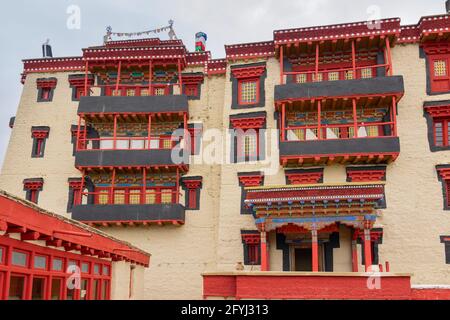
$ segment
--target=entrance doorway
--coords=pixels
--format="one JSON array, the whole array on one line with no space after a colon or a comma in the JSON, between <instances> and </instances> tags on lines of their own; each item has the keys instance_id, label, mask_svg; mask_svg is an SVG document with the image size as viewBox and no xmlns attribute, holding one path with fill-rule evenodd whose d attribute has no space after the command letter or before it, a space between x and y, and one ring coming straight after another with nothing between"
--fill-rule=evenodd
<instances>
[{"instance_id":1,"label":"entrance doorway","mask_svg":"<svg viewBox=\"0 0 450 320\"><path fill-rule=\"evenodd\" d=\"M292 263L291 268L292 271L301 272L312 272L312 246L303 246L301 247L293 247L291 252L292 252L291 258ZM319 271L324 271L323 260L324 262L323 255L323 246L319 244L318 248L319 262Z\"/></svg>"},{"instance_id":2,"label":"entrance doorway","mask_svg":"<svg viewBox=\"0 0 450 320\"><path fill-rule=\"evenodd\" d=\"M311 272L312 270L312 251L311 249L303 248L296 248L294 252L295 260L295 271L304 272Z\"/></svg>"}]
</instances>

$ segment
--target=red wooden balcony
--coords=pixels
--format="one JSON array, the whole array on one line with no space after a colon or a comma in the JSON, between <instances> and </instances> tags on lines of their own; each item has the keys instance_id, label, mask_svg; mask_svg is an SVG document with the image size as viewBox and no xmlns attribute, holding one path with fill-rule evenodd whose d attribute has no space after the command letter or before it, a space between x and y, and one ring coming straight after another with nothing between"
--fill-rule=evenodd
<instances>
[{"instance_id":1,"label":"red wooden balcony","mask_svg":"<svg viewBox=\"0 0 450 320\"><path fill-rule=\"evenodd\" d=\"M321 300L325 299L336 300L400 300L412 298L410 274L377 273L373 275L365 273L312 273L290 272L226 272L222 273L203 273L203 298L248 299L300 299Z\"/></svg>"}]
</instances>

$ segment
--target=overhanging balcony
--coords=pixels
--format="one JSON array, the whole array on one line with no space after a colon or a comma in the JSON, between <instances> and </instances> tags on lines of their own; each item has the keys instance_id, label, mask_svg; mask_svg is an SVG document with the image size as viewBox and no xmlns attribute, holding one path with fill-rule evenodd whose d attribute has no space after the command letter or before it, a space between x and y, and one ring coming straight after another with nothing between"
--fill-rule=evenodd
<instances>
[{"instance_id":1,"label":"overhanging balcony","mask_svg":"<svg viewBox=\"0 0 450 320\"><path fill-rule=\"evenodd\" d=\"M75 157L75 166L80 169L87 168L129 167L178 167L185 171L187 170L188 161L189 157L184 157L186 151L182 149L151 149L149 150L97 150L77 151Z\"/></svg>"},{"instance_id":2,"label":"overhanging balcony","mask_svg":"<svg viewBox=\"0 0 450 320\"><path fill-rule=\"evenodd\" d=\"M376 276L381 286L377 287L372 274L358 273L312 273L290 272L220 272L203 274L203 295L205 299L211 298L254 299L298 299L321 300L325 299L336 300L396 300L413 299L413 294L411 288L410 274L401 274L381 273Z\"/></svg>"},{"instance_id":3,"label":"overhanging balcony","mask_svg":"<svg viewBox=\"0 0 450 320\"><path fill-rule=\"evenodd\" d=\"M385 76L379 77L360 79L313 82L299 83L292 83L275 86L275 100L277 104L284 103L291 103L297 101L316 99L338 99L373 96L386 96L393 95L400 98L404 92L403 76Z\"/></svg>"},{"instance_id":4,"label":"overhanging balcony","mask_svg":"<svg viewBox=\"0 0 450 320\"><path fill-rule=\"evenodd\" d=\"M185 207L179 204L161 204L113 205L86 204L73 207L72 219L93 225L109 226L112 225L130 225L137 224L144 225L153 224L164 225L168 224L177 225L183 225L185 222Z\"/></svg>"}]
</instances>

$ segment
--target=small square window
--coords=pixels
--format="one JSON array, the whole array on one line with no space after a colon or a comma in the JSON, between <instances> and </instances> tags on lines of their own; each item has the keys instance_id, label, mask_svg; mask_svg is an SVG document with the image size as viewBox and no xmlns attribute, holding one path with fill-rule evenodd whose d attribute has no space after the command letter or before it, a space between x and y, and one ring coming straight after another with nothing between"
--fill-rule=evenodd
<instances>
[{"instance_id":1,"label":"small square window","mask_svg":"<svg viewBox=\"0 0 450 320\"><path fill-rule=\"evenodd\" d=\"M34 268L37 269L44 269L44 271L47 267L47 257L43 256L38 256L37 254L34 258Z\"/></svg>"},{"instance_id":2,"label":"small square window","mask_svg":"<svg viewBox=\"0 0 450 320\"><path fill-rule=\"evenodd\" d=\"M258 90L259 80L247 80L249 81L244 81L240 82L240 91L239 95L240 99L240 104L251 104L258 103Z\"/></svg>"},{"instance_id":3,"label":"small square window","mask_svg":"<svg viewBox=\"0 0 450 320\"><path fill-rule=\"evenodd\" d=\"M13 251L12 254L12 264L16 266L24 267L28 266L27 265L28 254L23 252L15 251Z\"/></svg>"},{"instance_id":4,"label":"small square window","mask_svg":"<svg viewBox=\"0 0 450 320\"><path fill-rule=\"evenodd\" d=\"M119 90L113 90L112 92L112 96L120 96L121 94L120 88Z\"/></svg>"},{"instance_id":5,"label":"small square window","mask_svg":"<svg viewBox=\"0 0 450 320\"><path fill-rule=\"evenodd\" d=\"M136 93L135 89L127 89L126 94L128 96L135 96L135 91Z\"/></svg>"},{"instance_id":6,"label":"small square window","mask_svg":"<svg viewBox=\"0 0 450 320\"><path fill-rule=\"evenodd\" d=\"M89 263L85 262L84 261L81 265L81 272L84 273L89 273Z\"/></svg>"},{"instance_id":7,"label":"small square window","mask_svg":"<svg viewBox=\"0 0 450 320\"><path fill-rule=\"evenodd\" d=\"M96 275L100 275L100 265L96 264L94 266L94 274Z\"/></svg>"},{"instance_id":8,"label":"small square window","mask_svg":"<svg viewBox=\"0 0 450 320\"><path fill-rule=\"evenodd\" d=\"M41 88L41 91L40 100L44 100L45 101L50 100L51 88Z\"/></svg>"},{"instance_id":9,"label":"small square window","mask_svg":"<svg viewBox=\"0 0 450 320\"><path fill-rule=\"evenodd\" d=\"M141 96L149 96L149 90L147 89L141 89L141 93L140 91Z\"/></svg>"},{"instance_id":10,"label":"small square window","mask_svg":"<svg viewBox=\"0 0 450 320\"><path fill-rule=\"evenodd\" d=\"M0 247L0 264L4 264L4 253L5 251L3 247Z\"/></svg>"},{"instance_id":11,"label":"small square window","mask_svg":"<svg viewBox=\"0 0 450 320\"><path fill-rule=\"evenodd\" d=\"M354 79L354 75L352 70L349 70L345 72L345 79L348 80Z\"/></svg>"},{"instance_id":12,"label":"small square window","mask_svg":"<svg viewBox=\"0 0 450 320\"><path fill-rule=\"evenodd\" d=\"M105 266L107 265L103 266L103 274L104 276L108 276L109 274L109 270L110 270L109 266Z\"/></svg>"},{"instance_id":13,"label":"small square window","mask_svg":"<svg viewBox=\"0 0 450 320\"><path fill-rule=\"evenodd\" d=\"M365 68L361 70L361 78L365 79L368 78L372 78L372 68Z\"/></svg>"},{"instance_id":14,"label":"small square window","mask_svg":"<svg viewBox=\"0 0 450 320\"><path fill-rule=\"evenodd\" d=\"M317 73L317 78L316 80L316 75L314 72L312 75L312 81L315 82L319 82L323 81L323 74L321 73Z\"/></svg>"},{"instance_id":15,"label":"small square window","mask_svg":"<svg viewBox=\"0 0 450 320\"><path fill-rule=\"evenodd\" d=\"M328 75L328 80L331 81L335 81L339 80L339 72L329 72Z\"/></svg>"},{"instance_id":16,"label":"small square window","mask_svg":"<svg viewBox=\"0 0 450 320\"><path fill-rule=\"evenodd\" d=\"M434 75L437 77L442 76L446 76L447 74L447 61L445 60L435 60L434 63Z\"/></svg>"},{"instance_id":17,"label":"small square window","mask_svg":"<svg viewBox=\"0 0 450 320\"><path fill-rule=\"evenodd\" d=\"M52 270L55 271L62 271L63 269L63 259L57 258L53 258L52 266Z\"/></svg>"},{"instance_id":18,"label":"small square window","mask_svg":"<svg viewBox=\"0 0 450 320\"><path fill-rule=\"evenodd\" d=\"M297 74L296 77L296 82L299 83L306 83L307 81L307 75L305 74Z\"/></svg>"},{"instance_id":19,"label":"small square window","mask_svg":"<svg viewBox=\"0 0 450 320\"><path fill-rule=\"evenodd\" d=\"M154 91L154 95L157 96L162 96L166 95L166 91L165 88L161 87L159 88L155 88Z\"/></svg>"},{"instance_id":20,"label":"small square window","mask_svg":"<svg viewBox=\"0 0 450 320\"><path fill-rule=\"evenodd\" d=\"M161 203L166 204L172 203L172 190L170 189L163 189L161 192Z\"/></svg>"},{"instance_id":21,"label":"small square window","mask_svg":"<svg viewBox=\"0 0 450 320\"><path fill-rule=\"evenodd\" d=\"M130 190L129 195L129 204L140 204L141 197L140 196L141 194L141 190L137 190L138 189L134 190Z\"/></svg>"},{"instance_id":22,"label":"small square window","mask_svg":"<svg viewBox=\"0 0 450 320\"><path fill-rule=\"evenodd\" d=\"M196 97L198 94L198 86L196 85L186 85L185 88L185 94L188 96L192 97Z\"/></svg>"},{"instance_id":23,"label":"small square window","mask_svg":"<svg viewBox=\"0 0 450 320\"><path fill-rule=\"evenodd\" d=\"M114 204L125 204L125 190L115 190L114 193Z\"/></svg>"}]
</instances>

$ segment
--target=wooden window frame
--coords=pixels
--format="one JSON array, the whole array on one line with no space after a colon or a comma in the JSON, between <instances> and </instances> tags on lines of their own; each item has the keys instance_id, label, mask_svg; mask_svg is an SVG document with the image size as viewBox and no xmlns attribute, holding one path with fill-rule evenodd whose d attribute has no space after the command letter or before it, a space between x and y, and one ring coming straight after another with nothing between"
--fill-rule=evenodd
<instances>
[{"instance_id":1,"label":"wooden window frame","mask_svg":"<svg viewBox=\"0 0 450 320\"><path fill-rule=\"evenodd\" d=\"M450 136L449 138L450 133L449 128L450 122L450 118L433 118L433 124L432 122L433 130L433 145L436 147L449 147L450 145ZM442 124L442 145L437 145L437 126L435 126L439 123Z\"/></svg>"},{"instance_id":2,"label":"wooden window frame","mask_svg":"<svg viewBox=\"0 0 450 320\"><path fill-rule=\"evenodd\" d=\"M171 190L172 198L172 204L176 204L176 196L174 195L176 192L176 187L156 186L158 187L148 187L143 195L142 193L142 187L138 186L134 187L115 187L113 193L113 198L115 191L119 190L124 191L124 204L116 204L119 205L132 205L130 202L130 190L141 190L140 197L140 203L146 203L146 199L147 193L151 192L155 192L155 200L154 204L162 204L162 190ZM110 202L111 193L110 195L111 187L96 187L94 193L95 193L94 202L95 205L103 205L99 203L99 193L104 191L108 198L106 205L111 204L115 204L115 201Z\"/></svg>"},{"instance_id":3,"label":"wooden window frame","mask_svg":"<svg viewBox=\"0 0 450 320\"><path fill-rule=\"evenodd\" d=\"M241 159L245 161L245 162L252 161L259 161L261 157L260 152L260 129L258 128L256 129L249 129L243 130L245 134L241 137L237 137L236 147L236 151L237 159ZM243 154L243 150L245 150L245 144L248 130L254 130L256 135L256 154L253 155L249 154Z\"/></svg>"},{"instance_id":4,"label":"wooden window frame","mask_svg":"<svg viewBox=\"0 0 450 320\"><path fill-rule=\"evenodd\" d=\"M0 236L0 246L4 251L4 255L3 259L5 263L0 263L0 271L6 278L11 275L16 276L25 277L24 299L29 300L32 298L32 288L33 278L43 278L46 282L45 287L44 300L51 300L52 280L57 279L62 281L61 286L60 299L65 301L67 293L65 284L67 279L72 275L66 272L69 261L75 261L79 267L86 262L91 265L96 264L100 264L100 275L94 275L91 269L89 273L83 273L82 279L88 279L90 285L93 279L99 279L101 283L101 291L106 280L107 282L107 300L110 299L111 272L107 275L102 272L105 266L111 270L111 262L92 257L78 255L73 253L62 251L17 240L2 236ZM27 267L12 265L12 252L15 251L27 254ZM47 264L45 269L34 268L34 257L37 256L47 257ZM57 271L53 270L53 261L57 259L62 261L62 271ZM5 291L0 290L0 300L4 300L8 298L9 292L9 288L3 288ZM80 290L76 289L73 298L77 301L80 297ZM88 292L87 299L92 300L91 292ZM4 278L4 283L8 280Z\"/></svg>"},{"instance_id":5,"label":"wooden window frame","mask_svg":"<svg viewBox=\"0 0 450 320\"><path fill-rule=\"evenodd\" d=\"M242 78L237 80L238 82L238 105L243 106L255 105L260 103L260 84L261 78L259 77L252 77L250 78ZM255 101L249 102L243 102L242 99L242 85L245 83L255 83L256 87L256 97Z\"/></svg>"},{"instance_id":6,"label":"wooden window frame","mask_svg":"<svg viewBox=\"0 0 450 320\"><path fill-rule=\"evenodd\" d=\"M184 94L189 97L197 97L198 95L198 84L185 84L184 89ZM193 90L192 93L193 94L190 94L189 90Z\"/></svg>"},{"instance_id":7,"label":"wooden window frame","mask_svg":"<svg viewBox=\"0 0 450 320\"><path fill-rule=\"evenodd\" d=\"M429 70L428 70L430 82L430 89L432 94L437 94L448 93L450 89L450 54L430 54L429 57ZM446 65L446 76L436 76L434 66L435 62L440 60L445 61ZM438 82L447 82L447 89L438 89Z\"/></svg>"}]
</instances>

